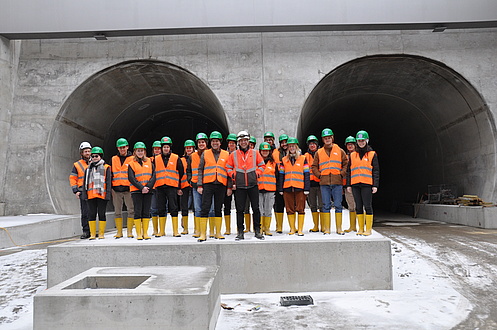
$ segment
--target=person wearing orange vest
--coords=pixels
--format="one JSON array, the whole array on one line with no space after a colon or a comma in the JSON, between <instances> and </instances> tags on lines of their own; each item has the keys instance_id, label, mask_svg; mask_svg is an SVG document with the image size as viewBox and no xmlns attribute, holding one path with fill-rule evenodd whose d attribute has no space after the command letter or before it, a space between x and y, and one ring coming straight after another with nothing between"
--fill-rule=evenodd
<instances>
[{"instance_id":1,"label":"person wearing orange vest","mask_svg":"<svg viewBox=\"0 0 497 330\"><path fill-rule=\"evenodd\" d=\"M156 180L154 188L156 189L157 197L157 204L159 220L159 233L155 237L160 237L165 236L166 215L166 203L172 219L173 237L181 237L178 230L178 195L182 195L181 182L184 172L183 164L178 155L172 152L172 140L166 136L161 139L162 154L154 157Z\"/></svg>"},{"instance_id":2,"label":"person wearing orange vest","mask_svg":"<svg viewBox=\"0 0 497 330\"><path fill-rule=\"evenodd\" d=\"M239 147L237 150L230 154L226 166L229 175L233 181L233 188L235 196L235 202L237 214L237 229L238 233L235 240L244 240L244 211L247 198L249 199L252 207L255 237L262 240L264 237L260 231L260 217L258 185L257 178L261 175L265 167L264 161L259 153L254 150L249 148L249 141L250 135L245 131L240 131L237 135L237 139Z\"/></svg>"},{"instance_id":3,"label":"person wearing orange vest","mask_svg":"<svg viewBox=\"0 0 497 330\"><path fill-rule=\"evenodd\" d=\"M278 193L275 193L275 202L274 207L276 222L276 233L282 233L285 204L283 196ZM273 157L276 163L280 164L283 157L287 155L288 151L288 145L287 141L289 137L287 134L281 134L279 137L279 148L273 150Z\"/></svg>"},{"instance_id":4,"label":"person wearing orange vest","mask_svg":"<svg viewBox=\"0 0 497 330\"><path fill-rule=\"evenodd\" d=\"M215 239L226 239L221 235L222 217L222 208L225 196L232 193L231 188L227 189L229 179L227 174L226 165L229 155L227 151L221 149L222 135L219 131L213 131L209 137L211 145L211 149L206 150L201 156L198 171L198 177L197 190L202 196L201 219L200 217L201 234L198 241L202 242L206 240L207 218L213 202L214 204L214 218L213 216L215 231Z\"/></svg>"},{"instance_id":5,"label":"person wearing orange vest","mask_svg":"<svg viewBox=\"0 0 497 330\"><path fill-rule=\"evenodd\" d=\"M123 237L123 222L122 213L123 201L127 209L127 236L133 238L132 231L134 220L134 213L133 204L129 187L128 172L128 165L132 158L131 154L129 151L129 142L124 138L119 138L116 143L116 146L118 150L118 154L113 156L111 160L112 180L112 199L115 211L115 222L117 230L115 237L116 239Z\"/></svg>"},{"instance_id":6,"label":"person wearing orange vest","mask_svg":"<svg viewBox=\"0 0 497 330\"><path fill-rule=\"evenodd\" d=\"M305 215L305 207L306 195L308 195L310 190L310 170L305 156L301 154L298 144L298 140L292 137L288 139L288 154L284 157L279 165L279 184L278 191L284 198L290 230L289 234L292 235L297 231L295 225L296 214L298 213L298 236L304 236L303 230Z\"/></svg>"},{"instance_id":7,"label":"person wearing orange vest","mask_svg":"<svg viewBox=\"0 0 497 330\"><path fill-rule=\"evenodd\" d=\"M357 235L364 236L368 236L372 234L373 219L372 196L378 191L379 181L379 164L377 154L369 145L369 135L366 131L362 130L356 133L357 149L350 154L350 164L347 173L347 190L353 194L356 205L356 209L359 228ZM365 209L366 215L363 214ZM364 224L366 228L364 231Z\"/></svg>"},{"instance_id":8,"label":"person wearing orange vest","mask_svg":"<svg viewBox=\"0 0 497 330\"><path fill-rule=\"evenodd\" d=\"M181 223L183 230L180 235L188 235L188 220L189 204L193 197L192 192L192 188L188 181L186 172L188 160L193 152L195 151L195 142L192 140L186 140L184 143L184 152L183 157L180 158L183 165L185 171L181 179L181 185L182 195L178 196L179 198L179 203L182 216Z\"/></svg>"},{"instance_id":9,"label":"person wearing orange vest","mask_svg":"<svg viewBox=\"0 0 497 330\"><path fill-rule=\"evenodd\" d=\"M98 238L103 240L106 226L106 206L111 197L112 175L110 166L103 160L104 153L101 147L93 147L91 150L91 162L85 171L82 197L88 202L89 216L90 241L96 239L96 222L97 214L98 212L99 226L99 231Z\"/></svg>"},{"instance_id":10,"label":"person wearing orange vest","mask_svg":"<svg viewBox=\"0 0 497 330\"><path fill-rule=\"evenodd\" d=\"M320 181L311 171L310 176L310 191L307 197L307 202L311 210L314 226L313 228L308 231L312 232L319 232L320 215L319 211L322 209L322 199L321 192L319 183ZM316 136L310 135L307 139L308 151L304 155L306 158L308 164L312 165L314 158L315 154L319 148L318 140Z\"/></svg>"},{"instance_id":11,"label":"person wearing orange vest","mask_svg":"<svg viewBox=\"0 0 497 330\"><path fill-rule=\"evenodd\" d=\"M159 232L158 217L157 198L156 189L153 189L153 193L150 212L151 214L153 227L153 231L152 235L157 236ZM153 142L152 147L152 154L151 161L154 162L156 156L161 154L162 150L161 146L161 142L158 140Z\"/></svg>"},{"instance_id":12,"label":"person wearing orange vest","mask_svg":"<svg viewBox=\"0 0 497 330\"><path fill-rule=\"evenodd\" d=\"M82 239L86 239L90 237L90 231L88 221L88 208L87 201L81 197L82 189L84 181L84 174L87 167L90 161L91 151L92 148L89 142L82 142L79 147L81 159L74 163L72 170L69 176L69 180L71 187L73 193L80 202L81 218L81 223L83 234L79 237Z\"/></svg>"},{"instance_id":13,"label":"person wearing orange vest","mask_svg":"<svg viewBox=\"0 0 497 330\"><path fill-rule=\"evenodd\" d=\"M330 234L331 226L331 201L332 197L335 207L335 219L337 234L344 235L342 228L342 205L343 179L346 175L348 160L347 156L344 150L334 143L334 135L332 129L324 128L321 135L324 146L317 151L311 168L314 175L320 179L320 187L322 196L323 206L321 214L323 231L324 234Z\"/></svg>"},{"instance_id":14,"label":"person wearing orange vest","mask_svg":"<svg viewBox=\"0 0 497 330\"><path fill-rule=\"evenodd\" d=\"M261 227L263 235L272 236L270 230L270 226L272 215L271 209L272 210L274 203L275 193L277 189L278 167L272 156L271 144L264 142L259 145L259 152L263 159L266 166L262 174L258 179L259 199L259 205L261 212Z\"/></svg>"},{"instance_id":15,"label":"person wearing orange vest","mask_svg":"<svg viewBox=\"0 0 497 330\"><path fill-rule=\"evenodd\" d=\"M355 232L357 231L356 220L357 216L356 215L356 208L354 198L352 192L349 192L346 185L346 178L344 178L344 193L348 207L349 213L349 218L350 224L349 229L343 231L347 233L354 231ZM350 154L356 150L356 139L352 136L350 136L345 139L346 153L349 160L349 166L350 164Z\"/></svg>"},{"instance_id":16,"label":"person wearing orange vest","mask_svg":"<svg viewBox=\"0 0 497 330\"><path fill-rule=\"evenodd\" d=\"M233 196L233 194L228 195L230 196L226 195L224 199L224 210L225 226L226 230L224 234L225 235L231 235L231 208ZM237 146L236 142L237 138L236 134L232 133L228 135L227 140L227 150L229 154L230 154L236 150Z\"/></svg>"},{"instance_id":17,"label":"person wearing orange vest","mask_svg":"<svg viewBox=\"0 0 497 330\"><path fill-rule=\"evenodd\" d=\"M148 230L150 219L150 210L153 193L153 189L156 179L155 172L155 168L150 158L146 157L146 145L142 142L136 142L134 146L133 158L128 167L128 179L130 182L130 189L134 207L135 226L137 235L137 240L150 239L148 235Z\"/></svg>"}]
</instances>

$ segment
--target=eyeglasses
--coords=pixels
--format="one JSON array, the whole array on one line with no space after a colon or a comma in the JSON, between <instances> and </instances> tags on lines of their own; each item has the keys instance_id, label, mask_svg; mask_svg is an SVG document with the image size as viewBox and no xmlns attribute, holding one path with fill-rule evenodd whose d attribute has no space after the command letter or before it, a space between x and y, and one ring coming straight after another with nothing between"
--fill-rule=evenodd
<instances>
[{"instance_id":1,"label":"eyeglasses","mask_svg":"<svg viewBox=\"0 0 497 330\"><path fill-rule=\"evenodd\" d=\"M91 155L91 158L98 158L101 156L99 155Z\"/></svg>"}]
</instances>

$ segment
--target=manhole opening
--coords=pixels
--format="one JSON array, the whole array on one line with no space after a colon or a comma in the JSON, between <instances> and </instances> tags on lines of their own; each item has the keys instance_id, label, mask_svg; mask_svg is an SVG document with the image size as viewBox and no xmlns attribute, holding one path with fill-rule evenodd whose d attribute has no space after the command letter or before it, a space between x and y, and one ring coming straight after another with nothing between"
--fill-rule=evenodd
<instances>
[{"instance_id":1,"label":"manhole opening","mask_svg":"<svg viewBox=\"0 0 497 330\"><path fill-rule=\"evenodd\" d=\"M62 289L64 290L75 289L134 289L140 285L151 276L135 276L123 275L121 276L89 276L82 279Z\"/></svg>"}]
</instances>

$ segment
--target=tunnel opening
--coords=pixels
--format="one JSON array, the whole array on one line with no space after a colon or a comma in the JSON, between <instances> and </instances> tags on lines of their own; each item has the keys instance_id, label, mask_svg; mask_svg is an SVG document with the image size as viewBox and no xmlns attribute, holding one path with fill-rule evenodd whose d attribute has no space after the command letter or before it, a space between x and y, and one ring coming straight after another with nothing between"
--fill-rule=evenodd
<instances>
[{"instance_id":1,"label":"tunnel opening","mask_svg":"<svg viewBox=\"0 0 497 330\"><path fill-rule=\"evenodd\" d=\"M302 142L310 134L319 135L323 128L328 127L334 131L336 141L343 149L345 138L363 129L369 132L371 145L377 152L380 163L380 187L373 204L375 209L412 214L412 204L419 201L424 194L428 193L428 185L454 185L457 195L468 194L477 195L488 201L495 201L495 126L493 117L482 97L464 77L442 63L423 57L407 55L374 55L353 60L338 67L327 74L315 87L304 104L298 126L298 137Z\"/></svg>"},{"instance_id":2,"label":"tunnel opening","mask_svg":"<svg viewBox=\"0 0 497 330\"><path fill-rule=\"evenodd\" d=\"M208 134L214 130L220 131L225 137L228 133L228 125L225 113L218 99L209 87L198 77L186 70L173 64L152 60L139 60L120 63L96 73L81 84L68 98L60 110L50 134L46 164L48 183L52 202L57 213L79 213L79 206L68 189L67 176L73 162L79 158L78 148L80 141L89 141L93 146L97 145L103 147L105 153L104 159L109 163L112 156L117 153L115 144L117 139L123 137L129 140L131 150L134 143L140 141L145 142L147 146L147 154L151 154L153 142L164 136L169 136L173 142L173 152L183 155L183 144L186 139L194 139L196 133L201 132Z\"/></svg>"}]
</instances>

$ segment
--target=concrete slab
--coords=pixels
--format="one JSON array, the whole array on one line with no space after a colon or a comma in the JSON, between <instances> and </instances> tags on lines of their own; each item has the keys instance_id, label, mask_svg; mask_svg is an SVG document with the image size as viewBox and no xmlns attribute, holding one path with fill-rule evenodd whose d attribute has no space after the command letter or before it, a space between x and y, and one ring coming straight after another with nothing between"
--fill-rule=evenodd
<instances>
[{"instance_id":1,"label":"concrete slab","mask_svg":"<svg viewBox=\"0 0 497 330\"><path fill-rule=\"evenodd\" d=\"M102 267L92 268L34 296L34 329L87 329L93 327L101 329L214 329L220 312L220 302L218 266L199 267L187 266L176 266L172 267Z\"/></svg>"},{"instance_id":2,"label":"concrete slab","mask_svg":"<svg viewBox=\"0 0 497 330\"><path fill-rule=\"evenodd\" d=\"M457 224L488 229L493 229L497 228L497 207L468 206L454 205L430 204L415 204L415 208L417 211L417 216L421 218L440 221Z\"/></svg>"}]
</instances>

